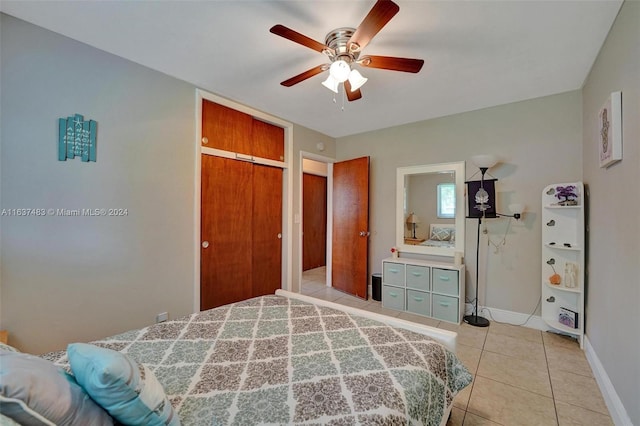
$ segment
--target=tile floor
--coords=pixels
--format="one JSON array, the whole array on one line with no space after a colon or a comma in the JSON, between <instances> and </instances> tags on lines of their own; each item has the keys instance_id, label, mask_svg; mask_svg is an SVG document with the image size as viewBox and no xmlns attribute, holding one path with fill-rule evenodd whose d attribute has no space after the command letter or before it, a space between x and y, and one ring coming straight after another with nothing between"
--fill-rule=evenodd
<instances>
[{"instance_id":1,"label":"tile floor","mask_svg":"<svg viewBox=\"0 0 640 426\"><path fill-rule=\"evenodd\" d=\"M457 354L474 376L474 381L456 397L448 426L469 425L542 425L595 425L600 426L613 425L607 409L584 353L575 341L554 334L532 329L493 322L486 328L473 327L466 324L457 325L428 318L383 308L380 302L360 299L325 286L325 267L306 271L303 275L302 293L311 296L350 306L458 332Z\"/></svg>"}]
</instances>

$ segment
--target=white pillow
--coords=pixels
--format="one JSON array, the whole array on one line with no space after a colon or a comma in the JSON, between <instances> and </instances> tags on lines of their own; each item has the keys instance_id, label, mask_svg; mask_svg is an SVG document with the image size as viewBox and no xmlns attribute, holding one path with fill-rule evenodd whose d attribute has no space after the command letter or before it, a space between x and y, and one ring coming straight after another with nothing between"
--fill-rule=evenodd
<instances>
[{"instance_id":1,"label":"white pillow","mask_svg":"<svg viewBox=\"0 0 640 426\"><path fill-rule=\"evenodd\" d=\"M29 425L113 425L113 419L100 407L92 400L76 382L74 378L47 360L29 354L0 350L0 412L20 424Z\"/></svg>"}]
</instances>

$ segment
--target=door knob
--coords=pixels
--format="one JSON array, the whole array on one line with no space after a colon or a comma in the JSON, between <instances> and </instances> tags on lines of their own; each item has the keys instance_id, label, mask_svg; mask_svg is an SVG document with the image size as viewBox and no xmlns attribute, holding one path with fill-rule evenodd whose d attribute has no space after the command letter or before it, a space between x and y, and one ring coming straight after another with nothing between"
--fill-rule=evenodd
<instances>
[{"instance_id":1,"label":"door knob","mask_svg":"<svg viewBox=\"0 0 640 426\"><path fill-rule=\"evenodd\" d=\"M203 137L202 139L202 143L206 145L207 143L208 145L208 139L207 137Z\"/></svg>"},{"instance_id":2,"label":"door knob","mask_svg":"<svg viewBox=\"0 0 640 426\"><path fill-rule=\"evenodd\" d=\"M209 242L207 241L203 241L202 243L202 247L205 248L205 249L209 247Z\"/></svg>"},{"instance_id":3,"label":"door knob","mask_svg":"<svg viewBox=\"0 0 640 426\"><path fill-rule=\"evenodd\" d=\"M362 237L365 237L370 235L370 233L366 231L360 231L359 235Z\"/></svg>"},{"instance_id":4,"label":"door knob","mask_svg":"<svg viewBox=\"0 0 640 426\"><path fill-rule=\"evenodd\" d=\"M277 236L278 239L282 239L282 234L280 233L278 233Z\"/></svg>"}]
</instances>

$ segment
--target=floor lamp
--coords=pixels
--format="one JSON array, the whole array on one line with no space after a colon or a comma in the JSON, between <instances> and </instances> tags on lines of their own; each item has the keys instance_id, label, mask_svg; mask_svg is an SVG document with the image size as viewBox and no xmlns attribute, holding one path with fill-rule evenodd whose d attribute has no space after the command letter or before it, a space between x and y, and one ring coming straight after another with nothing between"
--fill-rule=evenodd
<instances>
[{"instance_id":1,"label":"floor lamp","mask_svg":"<svg viewBox=\"0 0 640 426\"><path fill-rule=\"evenodd\" d=\"M490 325L490 321L483 317L478 316L479 284L479 253L480 231L482 220L485 216L486 206L485 205L489 200L488 194L484 188L484 178L486 171L497 163L497 157L490 155L479 155L472 157L472 162L478 166L481 172L480 188L475 195L475 202L479 204L478 208L482 214L478 218L477 240L476 251L476 293L474 311L472 315L463 316L463 321L470 325L480 327L486 327ZM468 194L469 197L473 194ZM490 201L495 202L495 200Z\"/></svg>"}]
</instances>

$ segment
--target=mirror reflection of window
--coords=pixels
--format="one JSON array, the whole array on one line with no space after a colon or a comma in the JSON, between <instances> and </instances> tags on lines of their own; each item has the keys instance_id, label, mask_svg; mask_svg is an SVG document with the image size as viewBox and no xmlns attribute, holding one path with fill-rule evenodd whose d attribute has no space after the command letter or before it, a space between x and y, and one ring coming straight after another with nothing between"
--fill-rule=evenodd
<instances>
[{"instance_id":1,"label":"mirror reflection of window","mask_svg":"<svg viewBox=\"0 0 640 426\"><path fill-rule=\"evenodd\" d=\"M442 184L437 184L437 218L455 218L455 208L456 204L455 193L455 184L451 183L446 183Z\"/></svg>"},{"instance_id":2,"label":"mirror reflection of window","mask_svg":"<svg viewBox=\"0 0 640 426\"><path fill-rule=\"evenodd\" d=\"M465 209L464 199L465 162L458 162L398 167L396 177L396 245L401 252L448 257L454 257L455 252L464 252ZM455 227L455 246L430 245L416 242L417 239L425 242L430 239L432 225L449 226ZM414 213L421 220L416 226L416 237L413 241L413 226L408 225L406 219L410 213Z\"/></svg>"}]
</instances>

